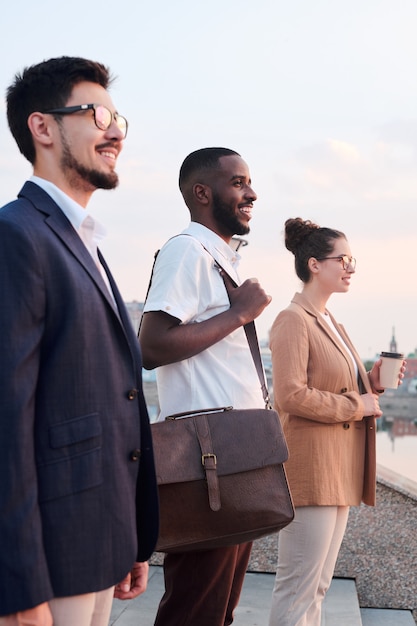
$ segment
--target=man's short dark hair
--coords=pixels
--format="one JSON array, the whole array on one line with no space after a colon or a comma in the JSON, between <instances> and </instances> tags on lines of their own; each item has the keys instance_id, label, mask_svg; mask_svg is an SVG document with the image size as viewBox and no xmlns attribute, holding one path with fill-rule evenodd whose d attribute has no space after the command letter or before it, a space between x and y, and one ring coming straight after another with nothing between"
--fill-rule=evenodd
<instances>
[{"instance_id":1,"label":"man's short dark hair","mask_svg":"<svg viewBox=\"0 0 417 626\"><path fill-rule=\"evenodd\" d=\"M184 192L184 187L194 173L195 174L197 171L217 169L219 160L223 156L241 156L235 151L227 148L217 147L210 147L197 150L189 154L185 159L180 169L179 178L179 186L182 193Z\"/></svg>"},{"instance_id":2,"label":"man's short dark hair","mask_svg":"<svg viewBox=\"0 0 417 626\"><path fill-rule=\"evenodd\" d=\"M7 115L9 127L21 153L33 164L35 160L35 150L32 136L27 124L28 117L35 111L41 112L65 106L75 85L81 82L86 81L98 84L107 89L113 80L107 67L97 62L77 57L64 57L54 58L26 68L22 72L15 75L14 81L7 90Z\"/></svg>"}]
</instances>

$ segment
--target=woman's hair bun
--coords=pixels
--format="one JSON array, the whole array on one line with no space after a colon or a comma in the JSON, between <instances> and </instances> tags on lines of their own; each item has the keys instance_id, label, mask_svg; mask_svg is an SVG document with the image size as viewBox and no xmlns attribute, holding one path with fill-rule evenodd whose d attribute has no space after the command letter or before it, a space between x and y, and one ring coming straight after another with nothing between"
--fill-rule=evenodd
<instances>
[{"instance_id":1,"label":"woman's hair bun","mask_svg":"<svg viewBox=\"0 0 417 626\"><path fill-rule=\"evenodd\" d=\"M299 217L295 218L290 218L285 221L285 245L288 250L294 254L298 248L312 232L321 228L310 220L304 220Z\"/></svg>"}]
</instances>

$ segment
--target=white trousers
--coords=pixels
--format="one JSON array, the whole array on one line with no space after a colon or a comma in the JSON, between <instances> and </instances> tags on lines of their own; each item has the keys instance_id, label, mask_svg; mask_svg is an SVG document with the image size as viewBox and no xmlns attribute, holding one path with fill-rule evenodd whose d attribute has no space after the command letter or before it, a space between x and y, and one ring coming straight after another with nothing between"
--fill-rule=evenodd
<instances>
[{"instance_id":1,"label":"white trousers","mask_svg":"<svg viewBox=\"0 0 417 626\"><path fill-rule=\"evenodd\" d=\"M98 592L60 598L55 598L36 607L28 610L0 618L0 626L108 626L113 599L114 587Z\"/></svg>"},{"instance_id":2,"label":"white trousers","mask_svg":"<svg viewBox=\"0 0 417 626\"><path fill-rule=\"evenodd\" d=\"M77 596L61 598L55 598L49 601L50 609L52 613L54 626L108 626L112 604L114 591L114 587L98 592L85 594Z\"/></svg>"},{"instance_id":3,"label":"white trousers","mask_svg":"<svg viewBox=\"0 0 417 626\"><path fill-rule=\"evenodd\" d=\"M272 598L269 626L320 626L322 602L331 582L337 558L346 528L349 511L349 506L316 506L296 508L294 520L279 533L278 546L278 564Z\"/></svg>"}]
</instances>

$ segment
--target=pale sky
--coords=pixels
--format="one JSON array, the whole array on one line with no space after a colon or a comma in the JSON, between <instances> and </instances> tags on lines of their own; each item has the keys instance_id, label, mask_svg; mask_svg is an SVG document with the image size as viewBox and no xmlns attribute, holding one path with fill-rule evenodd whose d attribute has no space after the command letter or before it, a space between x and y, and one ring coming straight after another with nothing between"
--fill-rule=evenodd
<instances>
[{"instance_id":1,"label":"pale sky","mask_svg":"<svg viewBox=\"0 0 417 626\"><path fill-rule=\"evenodd\" d=\"M291 0L213 0L205 4L189 0L90 2L75 0L63 5L48 1L15 0L2 14L0 84L2 95L18 70L51 57L65 55L89 57L107 64L118 78L110 93L117 109L129 119L129 133L117 167L121 184L115 192L97 191L89 207L109 232L102 249L126 300L143 300L155 250L188 224L189 215L177 187L178 170L184 158L193 150L208 146L224 146L237 150L248 163L257 197L247 247L242 251L241 278L256 276L274 299L257 322L259 336L264 339L277 313L286 306L300 285L293 268L293 257L283 245L283 224L288 217L300 217L344 231L359 263L348 294L335 294L327 304L340 323L344 324L363 359L387 349L394 326L399 349L407 354L417 348L417 283L415 275L417 244L417 3L413 0ZM0 206L15 197L32 168L19 153L8 130L3 96L0 110Z\"/></svg>"}]
</instances>

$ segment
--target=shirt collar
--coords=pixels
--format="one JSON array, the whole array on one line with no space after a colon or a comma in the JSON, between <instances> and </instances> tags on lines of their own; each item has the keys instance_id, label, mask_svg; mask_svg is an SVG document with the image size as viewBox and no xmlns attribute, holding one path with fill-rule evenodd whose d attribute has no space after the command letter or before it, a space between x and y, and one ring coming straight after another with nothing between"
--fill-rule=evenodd
<instances>
[{"instance_id":1,"label":"shirt collar","mask_svg":"<svg viewBox=\"0 0 417 626\"><path fill-rule=\"evenodd\" d=\"M187 228L183 232L183 234L188 234L199 240L210 253L213 257L217 259L220 264L230 265L236 270L237 267L241 258L239 254L230 247L223 239L210 229L197 222L191 222Z\"/></svg>"},{"instance_id":2,"label":"shirt collar","mask_svg":"<svg viewBox=\"0 0 417 626\"><path fill-rule=\"evenodd\" d=\"M29 179L44 190L56 203L78 233L81 227L86 228L92 231L96 239L101 239L106 235L106 231L103 225L86 212L86 209L76 202L52 182L34 175Z\"/></svg>"}]
</instances>

